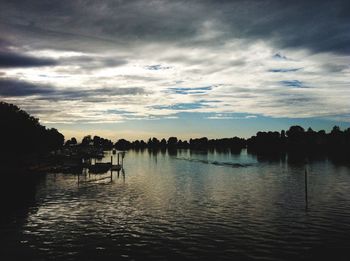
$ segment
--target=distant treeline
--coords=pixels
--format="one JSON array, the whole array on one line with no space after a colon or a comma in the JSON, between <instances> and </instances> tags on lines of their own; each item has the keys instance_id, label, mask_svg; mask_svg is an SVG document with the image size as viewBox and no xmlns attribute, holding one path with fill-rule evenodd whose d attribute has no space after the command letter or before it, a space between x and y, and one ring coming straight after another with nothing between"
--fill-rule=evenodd
<instances>
[{"instance_id":1,"label":"distant treeline","mask_svg":"<svg viewBox=\"0 0 350 261\"><path fill-rule=\"evenodd\" d=\"M169 137L171 138L158 140L157 138L151 138L146 142L142 140L138 140L131 142L123 139L119 140L115 143L115 148L124 150L131 149L142 149L146 148L155 149L196 149L200 150L211 149L231 149L240 150L246 146L246 140L236 137L232 138L214 139L209 139L205 137L187 140L182 141L176 137Z\"/></svg>"},{"instance_id":2,"label":"distant treeline","mask_svg":"<svg viewBox=\"0 0 350 261\"><path fill-rule=\"evenodd\" d=\"M90 146L103 149L110 149L115 148L121 150L136 149L134 150L147 149L157 150L160 149L182 149L209 150L213 149L220 150L225 150L229 149L239 152L242 148L247 148L249 152L259 154L293 153L300 154L324 154L341 155L347 157L350 151L350 128L343 130L336 126L328 133L322 130L316 132L310 128L306 130L300 126L291 126L287 131L273 132L260 132L248 139L239 138L239 137L216 139L209 139L205 137L186 140L181 140L176 137L172 137L165 139L150 138L146 141L141 140L129 141L124 139L120 139L114 143L110 140L97 136L86 135L78 145L77 139L73 137L65 142L65 147L76 146ZM0 151L3 154L16 151L16 155L30 153L43 153L62 148L64 141L64 136L55 129L48 129L40 124L39 121L14 105L0 102L0 116L3 122L0 130L3 138Z\"/></svg>"},{"instance_id":3,"label":"distant treeline","mask_svg":"<svg viewBox=\"0 0 350 261\"><path fill-rule=\"evenodd\" d=\"M9 104L4 102L0 102L0 118L2 122L0 129L1 141L0 151L1 159L8 158L12 159L15 158L16 160L23 155L33 155L44 154L50 151L58 149L62 147L64 143L64 136L55 129L54 128L50 129L40 124L38 119L33 117L13 104Z\"/></svg>"},{"instance_id":4,"label":"distant treeline","mask_svg":"<svg viewBox=\"0 0 350 261\"><path fill-rule=\"evenodd\" d=\"M183 140L173 137L166 139L149 138L146 142L142 140L130 141L124 139L120 139L114 144L109 140L98 137L85 136L81 144L83 146L88 145L108 149L115 148L121 150L138 149L150 149L154 150L163 149L184 149L207 150L215 149L218 150L225 150L229 149L239 152L242 148L247 148L249 153L262 154L272 154L285 153L305 155L308 154L327 154L347 156L350 151L350 128L342 130L336 125L328 134L324 130L316 131L309 128L305 131L301 126L291 126L287 131L273 132L260 132L248 139L243 139L238 137L218 139L209 139L205 137L187 140ZM74 138L66 142L66 145L73 145L77 144L76 139Z\"/></svg>"},{"instance_id":5,"label":"distant treeline","mask_svg":"<svg viewBox=\"0 0 350 261\"><path fill-rule=\"evenodd\" d=\"M342 131L338 126L334 126L332 130L328 133L323 130L317 131L317 132L309 128L305 131L301 126L291 126L288 131L274 132L258 132L256 136L254 136L247 140L247 145L248 151L258 154L264 154L284 153L304 155L317 155L326 154L332 156L346 158L350 159L350 127Z\"/></svg>"},{"instance_id":6,"label":"distant treeline","mask_svg":"<svg viewBox=\"0 0 350 261\"><path fill-rule=\"evenodd\" d=\"M65 146L91 146L106 149L110 149L115 148L119 150L140 149L199 149L197 150L206 149L213 149L217 148L230 149L234 149L239 150L246 147L246 140L236 137L232 138L214 139L209 139L205 137L201 138L187 140L183 141L175 137L171 137L166 140L165 138L159 140L156 138L151 138L146 142L142 140L129 141L124 139L120 139L114 143L110 140L102 138L98 136L91 137L91 135L85 136L79 145L74 137L66 142Z\"/></svg>"}]
</instances>

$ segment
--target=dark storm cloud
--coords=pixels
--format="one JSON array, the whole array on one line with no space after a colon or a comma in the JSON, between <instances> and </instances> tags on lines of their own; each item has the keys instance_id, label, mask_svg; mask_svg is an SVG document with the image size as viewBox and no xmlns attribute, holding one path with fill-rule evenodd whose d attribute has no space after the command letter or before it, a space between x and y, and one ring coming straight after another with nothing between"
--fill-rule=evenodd
<instances>
[{"instance_id":1,"label":"dark storm cloud","mask_svg":"<svg viewBox=\"0 0 350 261\"><path fill-rule=\"evenodd\" d=\"M128 47L127 43L174 41L178 44L191 45L203 44L208 45L220 45L225 40L236 38L252 41L263 39L269 41L277 47L284 48L306 48L313 52L325 52L350 53L350 2L346 0L274 1L241 0L233 1L168 1L164 0L154 1L111 1L70 1L66 0L36 1L2 0L0 4L0 30L16 45L23 45L25 40L29 46L50 47L60 49L77 49L102 50L108 47L118 46ZM219 32L220 36L211 39L197 40L206 28Z\"/></svg>"},{"instance_id":2,"label":"dark storm cloud","mask_svg":"<svg viewBox=\"0 0 350 261\"><path fill-rule=\"evenodd\" d=\"M0 96L9 97L19 97L23 96L42 95L51 95L55 93L55 89L45 86L40 86L30 83L13 79L0 79Z\"/></svg>"},{"instance_id":3,"label":"dark storm cloud","mask_svg":"<svg viewBox=\"0 0 350 261\"><path fill-rule=\"evenodd\" d=\"M10 52L1 52L0 50L0 68L6 68L27 67L32 67L49 66L56 65L58 62L52 59L42 58L38 58L26 55L17 54Z\"/></svg>"},{"instance_id":4,"label":"dark storm cloud","mask_svg":"<svg viewBox=\"0 0 350 261\"><path fill-rule=\"evenodd\" d=\"M350 12L350 2L346 0L338 0L334 1L324 0L297 1L237 1L231 6L228 1L224 10L223 20L230 25L230 29L235 28L235 33L244 38L255 40L259 39L270 40L277 46L283 48L305 48L315 52L327 52L350 53L350 48L349 44L350 38L350 16L346 15ZM280 58L286 58L286 57L280 54Z\"/></svg>"},{"instance_id":5,"label":"dark storm cloud","mask_svg":"<svg viewBox=\"0 0 350 261\"><path fill-rule=\"evenodd\" d=\"M125 59L118 57L112 57L90 56L78 56L66 57L58 59L40 58L19 53L15 53L5 48L4 47L4 51L0 51L0 68L26 68L31 67L54 66L58 65L63 66L77 66L81 69L86 71L91 70L102 68L118 67L124 65L128 63Z\"/></svg>"},{"instance_id":6,"label":"dark storm cloud","mask_svg":"<svg viewBox=\"0 0 350 261\"><path fill-rule=\"evenodd\" d=\"M38 96L37 100L38 99L43 100L61 101L72 100L81 100L89 102L99 102L107 100L103 97L108 97L109 100L116 96L139 95L148 94L143 88L137 87L129 87L119 88L105 87L97 89L73 88L58 89L52 86L46 85L34 84L27 82L13 79L9 78L4 79L0 79L0 96L7 97L19 97Z\"/></svg>"}]
</instances>

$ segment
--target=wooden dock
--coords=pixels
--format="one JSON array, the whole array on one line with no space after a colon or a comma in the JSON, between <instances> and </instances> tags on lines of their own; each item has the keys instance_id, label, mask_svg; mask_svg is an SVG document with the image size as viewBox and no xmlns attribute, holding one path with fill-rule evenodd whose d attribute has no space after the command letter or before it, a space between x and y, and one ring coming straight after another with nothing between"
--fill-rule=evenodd
<instances>
[{"instance_id":1,"label":"wooden dock","mask_svg":"<svg viewBox=\"0 0 350 261\"><path fill-rule=\"evenodd\" d=\"M116 152L117 158L117 164L113 164L113 155L111 155L111 159L110 162L101 162L93 164L90 163L87 167L91 173L104 173L110 170L113 171L120 171L123 167L123 161L125 156L125 152L118 152L117 154Z\"/></svg>"},{"instance_id":2,"label":"wooden dock","mask_svg":"<svg viewBox=\"0 0 350 261\"><path fill-rule=\"evenodd\" d=\"M122 175L124 181L125 183L125 174L123 166L125 154L125 152L116 152L115 154L113 150L110 160L110 162L96 162L96 160L95 159L93 163L91 159L82 162L84 166L83 171L83 175L86 179L81 180L79 173L78 176L78 185L84 183L92 183L107 180L113 181L113 171L117 172L118 179L121 171ZM114 164L113 159L113 155L117 155L117 164ZM109 170L111 174L107 177L103 175L108 173ZM93 179L90 179L90 175L92 175ZM96 175L100 176L98 177L98 179Z\"/></svg>"}]
</instances>

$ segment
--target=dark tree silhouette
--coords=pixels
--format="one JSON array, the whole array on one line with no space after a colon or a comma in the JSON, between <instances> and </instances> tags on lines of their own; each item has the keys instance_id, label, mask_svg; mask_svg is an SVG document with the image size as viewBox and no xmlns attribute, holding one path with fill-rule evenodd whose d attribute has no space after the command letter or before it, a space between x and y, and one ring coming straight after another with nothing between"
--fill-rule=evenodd
<instances>
[{"instance_id":1,"label":"dark tree silhouette","mask_svg":"<svg viewBox=\"0 0 350 261\"><path fill-rule=\"evenodd\" d=\"M66 141L65 146L73 146L77 145L77 141L75 137L70 138L72 139Z\"/></svg>"},{"instance_id":2,"label":"dark tree silhouette","mask_svg":"<svg viewBox=\"0 0 350 261\"><path fill-rule=\"evenodd\" d=\"M98 136L94 136L92 140L93 146L96 148L100 148L105 150L112 149L113 147L113 142L111 140L103 138Z\"/></svg>"},{"instance_id":3,"label":"dark tree silhouette","mask_svg":"<svg viewBox=\"0 0 350 261\"><path fill-rule=\"evenodd\" d=\"M194 149L201 149L203 150L208 148L208 138L206 137L202 137L204 138L190 139L190 147Z\"/></svg>"},{"instance_id":4,"label":"dark tree silhouette","mask_svg":"<svg viewBox=\"0 0 350 261\"><path fill-rule=\"evenodd\" d=\"M38 119L33 117L15 105L2 102L0 102L0 118L2 122L0 130L1 140L0 153L2 159L13 158L17 159L25 157L29 155L42 155L50 151L59 149L63 146L64 140L64 136L55 129L48 129L40 124Z\"/></svg>"},{"instance_id":5,"label":"dark tree silhouette","mask_svg":"<svg viewBox=\"0 0 350 261\"><path fill-rule=\"evenodd\" d=\"M120 139L114 144L116 145L114 145L116 149L121 150L127 150L131 148L132 148L132 143L124 139Z\"/></svg>"},{"instance_id":6,"label":"dark tree silhouette","mask_svg":"<svg viewBox=\"0 0 350 261\"><path fill-rule=\"evenodd\" d=\"M165 138L162 138L159 145L161 145L159 146L163 149L167 147L167 140L166 142Z\"/></svg>"},{"instance_id":7,"label":"dark tree silhouette","mask_svg":"<svg viewBox=\"0 0 350 261\"><path fill-rule=\"evenodd\" d=\"M188 141L184 140L186 141L182 141L181 138L178 142L177 147L181 149L185 149L189 148L189 144Z\"/></svg>"},{"instance_id":8,"label":"dark tree silhouette","mask_svg":"<svg viewBox=\"0 0 350 261\"><path fill-rule=\"evenodd\" d=\"M169 148L176 148L178 144L178 140L177 137L170 137L167 142L168 149Z\"/></svg>"},{"instance_id":9,"label":"dark tree silhouette","mask_svg":"<svg viewBox=\"0 0 350 261\"><path fill-rule=\"evenodd\" d=\"M321 157L328 156L330 159L335 160L350 161L349 154L350 156L350 128L343 131L337 126L334 126L331 132L327 134L323 129L317 132L310 128L308 128L306 132L301 126L291 126L287 132L282 129L280 136L278 132L258 132L257 135L252 137L247 140L247 147L249 152L262 155L265 154L281 154L288 153L290 159L296 159L306 157Z\"/></svg>"},{"instance_id":10,"label":"dark tree silhouette","mask_svg":"<svg viewBox=\"0 0 350 261\"><path fill-rule=\"evenodd\" d=\"M93 143L91 136L92 135L86 135L88 136L84 136L81 143L82 146L89 146L93 144L92 141Z\"/></svg>"},{"instance_id":11,"label":"dark tree silhouette","mask_svg":"<svg viewBox=\"0 0 350 261\"><path fill-rule=\"evenodd\" d=\"M153 137L152 140L150 137L147 143L148 148L153 149L159 149L160 147L160 142L157 138Z\"/></svg>"}]
</instances>

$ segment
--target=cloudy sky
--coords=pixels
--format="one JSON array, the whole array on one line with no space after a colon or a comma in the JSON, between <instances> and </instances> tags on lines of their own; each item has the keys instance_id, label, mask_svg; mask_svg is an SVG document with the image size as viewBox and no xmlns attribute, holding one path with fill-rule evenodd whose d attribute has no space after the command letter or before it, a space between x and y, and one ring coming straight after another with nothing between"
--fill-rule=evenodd
<instances>
[{"instance_id":1,"label":"cloudy sky","mask_svg":"<svg viewBox=\"0 0 350 261\"><path fill-rule=\"evenodd\" d=\"M17 105L39 118L44 125L58 128L67 137L94 134L102 135L113 139L122 137L130 139L176 135L183 138L202 136L214 137L249 136L260 130L278 130L287 128L292 124L329 130L335 123L343 128L350 126L350 1L242 1L217 1L110 0L104 1L72 0L0 0L0 99Z\"/></svg>"}]
</instances>

